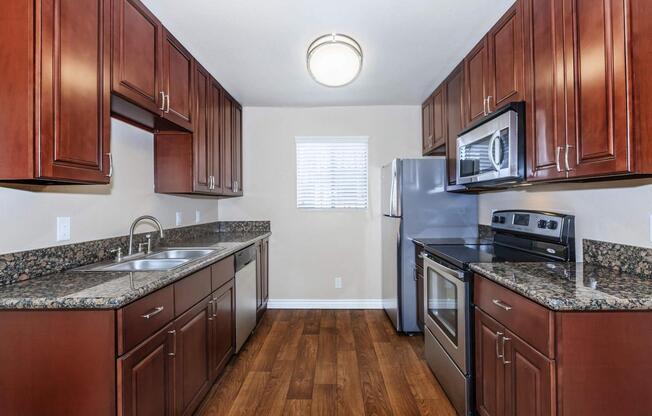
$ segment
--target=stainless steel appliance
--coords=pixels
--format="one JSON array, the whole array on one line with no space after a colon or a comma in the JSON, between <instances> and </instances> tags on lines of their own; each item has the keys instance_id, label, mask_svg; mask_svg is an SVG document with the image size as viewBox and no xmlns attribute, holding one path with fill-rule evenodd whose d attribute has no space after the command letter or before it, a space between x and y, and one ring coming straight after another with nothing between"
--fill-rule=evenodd
<instances>
[{"instance_id":1,"label":"stainless steel appliance","mask_svg":"<svg viewBox=\"0 0 652 416\"><path fill-rule=\"evenodd\" d=\"M518 182L524 180L524 103L519 102L508 105L486 116L475 124L461 133L457 139L457 184L469 186L504 184L506 182Z\"/></svg>"},{"instance_id":2,"label":"stainless steel appliance","mask_svg":"<svg viewBox=\"0 0 652 416\"><path fill-rule=\"evenodd\" d=\"M382 287L383 305L396 330L406 332L419 332L423 330L417 325L416 284L413 273L415 256L414 247L410 240L419 237L436 237L443 238L459 236L477 237L477 200L475 195L452 194L444 191L447 183L445 159L440 157L419 159L396 159L382 168L382 227L381 231L382 249Z\"/></svg>"},{"instance_id":3,"label":"stainless steel appliance","mask_svg":"<svg viewBox=\"0 0 652 416\"><path fill-rule=\"evenodd\" d=\"M496 211L492 218L493 241L481 240L461 240L454 242L447 240L419 240L424 246L424 273L427 288L424 292L425 344L426 359L439 382L460 415L472 415L474 411L472 275L468 264L491 262L541 262L574 261L574 217L569 215L532 211Z\"/></svg>"},{"instance_id":4,"label":"stainless steel appliance","mask_svg":"<svg viewBox=\"0 0 652 416\"><path fill-rule=\"evenodd\" d=\"M235 267L236 271L235 280L236 335L236 353L239 351L249 336L255 328L256 323L256 251L255 246L251 246L235 254Z\"/></svg>"}]
</instances>

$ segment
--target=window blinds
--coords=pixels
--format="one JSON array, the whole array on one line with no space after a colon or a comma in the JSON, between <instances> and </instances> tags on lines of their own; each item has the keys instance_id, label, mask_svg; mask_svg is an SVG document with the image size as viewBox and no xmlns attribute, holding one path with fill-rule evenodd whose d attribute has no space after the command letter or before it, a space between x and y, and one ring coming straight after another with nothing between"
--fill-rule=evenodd
<instances>
[{"instance_id":1,"label":"window blinds","mask_svg":"<svg viewBox=\"0 0 652 416\"><path fill-rule=\"evenodd\" d=\"M368 137L296 137L297 186L297 207L304 209L341 209L352 208L362 209L367 208L368 200Z\"/></svg>"}]
</instances>

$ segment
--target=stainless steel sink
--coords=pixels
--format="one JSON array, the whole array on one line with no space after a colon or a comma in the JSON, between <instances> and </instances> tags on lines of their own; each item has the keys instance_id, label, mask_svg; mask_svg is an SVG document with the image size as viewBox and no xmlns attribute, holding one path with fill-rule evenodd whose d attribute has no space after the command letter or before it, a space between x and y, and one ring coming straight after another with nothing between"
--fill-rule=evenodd
<instances>
[{"instance_id":1,"label":"stainless steel sink","mask_svg":"<svg viewBox=\"0 0 652 416\"><path fill-rule=\"evenodd\" d=\"M185 259L192 260L207 256L208 255L213 253L218 250L206 249L169 249L147 256L147 259Z\"/></svg>"},{"instance_id":2,"label":"stainless steel sink","mask_svg":"<svg viewBox=\"0 0 652 416\"><path fill-rule=\"evenodd\" d=\"M168 271L180 266L189 261L188 259L138 259L116 264L100 267L94 270L97 271L105 271L109 272L114 271L129 271L133 272L138 271Z\"/></svg>"}]
</instances>

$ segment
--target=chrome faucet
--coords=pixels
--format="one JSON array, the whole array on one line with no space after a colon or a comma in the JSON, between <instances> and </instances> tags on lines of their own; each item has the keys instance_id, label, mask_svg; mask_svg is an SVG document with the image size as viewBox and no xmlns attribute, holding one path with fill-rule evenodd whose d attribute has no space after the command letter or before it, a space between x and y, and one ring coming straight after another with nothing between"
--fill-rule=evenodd
<instances>
[{"instance_id":1,"label":"chrome faucet","mask_svg":"<svg viewBox=\"0 0 652 416\"><path fill-rule=\"evenodd\" d=\"M150 215L145 215L139 217L135 219L131 225L129 235L129 243L128 254L130 257L133 253L133 237L134 231L138 223L144 220L149 220L155 223L158 228L161 240L164 236L163 228L159 220L154 217ZM148 245L151 250L151 242L148 241Z\"/></svg>"}]
</instances>

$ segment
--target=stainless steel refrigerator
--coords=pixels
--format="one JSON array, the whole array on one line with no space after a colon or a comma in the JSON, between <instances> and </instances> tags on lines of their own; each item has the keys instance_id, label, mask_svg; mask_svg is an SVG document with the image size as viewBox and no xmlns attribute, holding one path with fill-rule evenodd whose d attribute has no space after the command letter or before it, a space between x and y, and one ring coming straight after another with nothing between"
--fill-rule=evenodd
<instances>
[{"instance_id":1,"label":"stainless steel refrigerator","mask_svg":"<svg viewBox=\"0 0 652 416\"><path fill-rule=\"evenodd\" d=\"M396 159L382 168L382 229L381 233L382 245L382 286L383 306L397 331L408 332L422 331L417 324L415 250L412 239L417 237L426 238L477 238L478 230L477 196L445 192L447 171L445 158L441 157L418 159Z\"/></svg>"}]
</instances>

